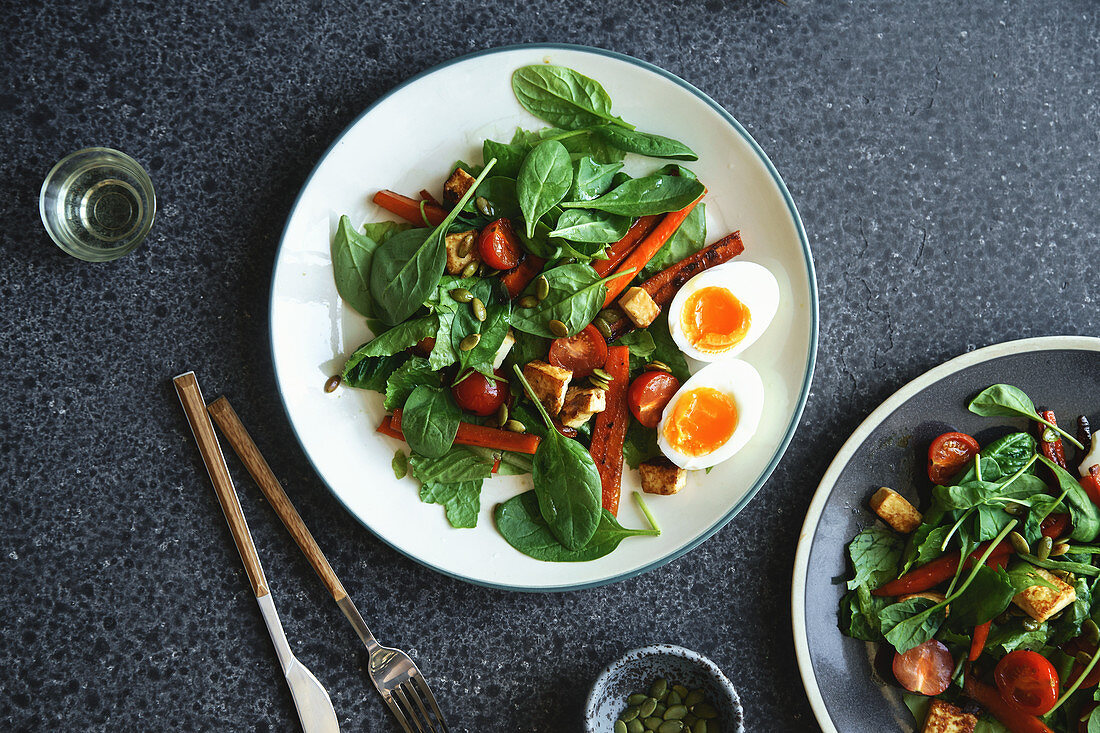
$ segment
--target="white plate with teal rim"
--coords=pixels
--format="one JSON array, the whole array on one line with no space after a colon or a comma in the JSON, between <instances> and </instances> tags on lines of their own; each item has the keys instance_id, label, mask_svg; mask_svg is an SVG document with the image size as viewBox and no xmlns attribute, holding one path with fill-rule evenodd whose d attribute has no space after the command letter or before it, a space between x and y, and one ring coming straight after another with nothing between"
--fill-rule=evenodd
<instances>
[{"instance_id":1,"label":"white plate with teal rim","mask_svg":"<svg viewBox=\"0 0 1100 733\"><path fill-rule=\"evenodd\" d=\"M529 591L572 590L614 582L650 570L696 547L732 519L764 484L790 442L808 394L817 347L817 298L812 259L804 229L786 186L760 147L729 113L692 85L650 64L605 50L561 45L536 45L493 49L456 59L416 76L385 95L363 113L339 136L315 167L291 210L275 261L270 306L271 345L278 390L296 436L322 480L352 515L393 548L442 573L486 586ZM530 488L530 476L497 478L485 482L477 528L452 530L440 506L420 503L414 479L396 479L390 465L398 442L374 432L385 414L380 394L343 387L328 395L322 387L349 354L371 337L363 318L339 299L333 280L329 246L341 214L347 214L355 225L392 217L370 201L380 188L415 194L422 189L439 190L455 159L479 161L484 138L509 140L518 125L531 130L545 125L518 106L509 83L514 68L543 63L566 65L603 83L614 103L613 111L644 130L683 139L701 158L688 165L710 189L705 199L709 242L739 228L747 248L740 258L764 264L776 275L781 287L781 306L767 333L740 356L758 368L765 384L765 410L757 433L740 453L707 475L698 471L679 495L648 499L663 531L662 536L627 539L609 556L587 563L544 563L521 554L509 546L495 529L492 513L496 504ZM635 472L625 471L620 519L626 526L644 526L644 519L628 495L640 486ZM629 156L627 171L635 174L659 167L664 162Z\"/></svg>"}]
</instances>

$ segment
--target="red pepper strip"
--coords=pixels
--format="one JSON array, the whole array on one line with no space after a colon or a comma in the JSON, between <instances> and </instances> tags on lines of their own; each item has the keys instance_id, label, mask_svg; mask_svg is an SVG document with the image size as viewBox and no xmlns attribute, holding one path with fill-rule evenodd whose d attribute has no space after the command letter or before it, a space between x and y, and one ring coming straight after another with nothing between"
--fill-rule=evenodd
<instances>
[{"instance_id":1,"label":"red pepper strip","mask_svg":"<svg viewBox=\"0 0 1100 733\"><path fill-rule=\"evenodd\" d=\"M608 348L608 355L604 368L612 377L607 395L605 410L596 415L590 447L590 452L601 478L602 488L602 506L616 516L621 492L621 481L623 465L623 448L629 421L627 394L629 375L629 349L624 346L613 346Z\"/></svg>"},{"instance_id":2,"label":"red pepper strip","mask_svg":"<svg viewBox=\"0 0 1100 733\"><path fill-rule=\"evenodd\" d=\"M431 192L426 189L422 189L420 192L421 199L422 199L442 208L442 206L438 200L434 196Z\"/></svg>"},{"instance_id":3,"label":"red pepper strip","mask_svg":"<svg viewBox=\"0 0 1100 733\"><path fill-rule=\"evenodd\" d=\"M926 591L955 576L959 566L959 556L956 552L940 557L907 573L899 578L885 584L872 593L878 596L893 596ZM1063 533L1068 523L1069 517L1065 514L1052 514L1041 523L1041 531L1044 536L1056 538ZM1013 551L1010 543L1002 542L991 552L989 562L997 558L1007 558ZM977 560L989 546L988 541L980 544L969 558L970 563Z\"/></svg>"},{"instance_id":4,"label":"red pepper strip","mask_svg":"<svg viewBox=\"0 0 1100 733\"><path fill-rule=\"evenodd\" d=\"M1048 442L1043 439L1044 433L1050 428L1046 425L1042 423L1037 423L1036 428L1039 439L1039 447L1041 452L1045 457L1063 468L1067 468L1064 446L1060 437L1052 442ZM1053 411L1047 410L1038 413L1040 417L1057 426L1057 420Z\"/></svg>"},{"instance_id":5,"label":"red pepper strip","mask_svg":"<svg viewBox=\"0 0 1100 733\"><path fill-rule=\"evenodd\" d=\"M447 213L442 207L423 201L424 216L421 215L421 201L407 197L389 190L381 190L376 193L373 198L374 203L418 226L425 226L424 217L426 217L430 225L437 226L446 218Z\"/></svg>"},{"instance_id":6,"label":"red pepper strip","mask_svg":"<svg viewBox=\"0 0 1100 733\"><path fill-rule=\"evenodd\" d=\"M500 466L501 462L501 458L498 454L495 458L493 466L490 473L496 473Z\"/></svg>"},{"instance_id":7,"label":"red pepper strip","mask_svg":"<svg viewBox=\"0 0 1100 733\"><path fill-rule=\"evenodd\" d=\"M536 451L540 441L539 437L528 433L517 433L464 422L460 422L454 443L460 445L468 445L498 450L502 450L533 455ZM401 431L401 409L394 411L388 426L385 420L378 431L405 440ZM387 433L382 427L386 427L398 434Z\"/></svg>"},{"instance_id":8,"label":"red pepper strip","mask_svg":"<svg viewBox=\"0 0 1100 733\"><path fill-rule=\"evenodd\" d=\"M536 256L528 254L524 260L514 268L505 273L501 274L500 279L507 291L510 299L515 299L542 269L545 264L545 260Z\"/></svg>"},{"instance_id":9,"label":"red pepper strip","mask_svg":"<svg viewBox=\"0 0 1100 733\"><path fill-rule=\"evenodd\" d=\"M968 656L968 661L975 661L981 656L991 628L992 619L975 627L972 642ZM1008 561L1007 555L1003 556L990 557L987 561L987 565L995 570L1006 566Z\"/></svg>"},{"instance_id":10,"label":"red pepper strip","mask_svg":"<svg viewBox=\"0 0 1100 733\"><path fill-rule=\"evenodd\" d=\"M666 214L650 233L623 261L620 266L615 269L615 273L626 273L633 270L632 274L617 278L606 283L607 293L603 307L608 307L623 292L638 273L653 257L676 231L705 194L705 189L702 195L679 211Z\"/></svg>"},{"instance_id":11,"label":"red pepper strip","mask_svg":"<svg viewBox=\"0 0 1100 733\"><path fill-rule=\"evenodd\" d=\"M594 261L592 265L596 272L602 277L608 274L622 262L656 226L660 218L660 215L646 215L638 218L630 227L624 237L617 242L608 245L605 251L607 259Z\"/></svg>"},{"instance_id":12,"label":"red pepper strip","mask_svg":"<svg viewBox=\"0 0 1100 733\"><path fill-rule=\"evenodd\" d=\"M1013 733L1055 733L1049 727L1038 718L1020 710L1003 699L998 690L977 680L974 674L968 671L965 677L963 693L980 704L992 715Z\"/></svg>"},{"instance_id":13,"label":"red pepper strip","mask_svg":"<svg viewBox=\"0 0 1100 733\"><path fill-rule=\"evenodd\" d=\"M1100 507L1100 465L1094 465L1089 468L1089 473L1078 480L1080 484L1094 504Z\"/></svg>"},{"instance_id":14,"label":"red pepper strip","mask_svg":"<svg viewBox=\"0 0 1100 733\"><path fill-rule=\"evenodd\" d=\"M377 429L378 432L388 436L394 438L404 441L404 436L402 432L393 428L391 415L386 415Z\"/></svg>"}]
</instances>

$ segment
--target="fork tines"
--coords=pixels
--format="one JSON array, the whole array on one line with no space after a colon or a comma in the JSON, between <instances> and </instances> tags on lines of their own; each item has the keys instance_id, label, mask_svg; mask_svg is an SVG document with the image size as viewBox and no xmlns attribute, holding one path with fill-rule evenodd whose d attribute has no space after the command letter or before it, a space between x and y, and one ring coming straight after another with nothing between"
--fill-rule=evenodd
<instances>
[{"instance_id":1,"label":"fork tines","mask_svg":"<svg viewBox=\"0 0 1100 733\"><path fill-rule=\"evenodd\" d=\"M398 685L383 695L384 700L406 733L447 733L447 728L434 697L422 677L414 675L408 680ZM431 715L422 698L426 698L433 714ZM417 692L418 687L424 696Z\"/></svg>"}]
</instances>

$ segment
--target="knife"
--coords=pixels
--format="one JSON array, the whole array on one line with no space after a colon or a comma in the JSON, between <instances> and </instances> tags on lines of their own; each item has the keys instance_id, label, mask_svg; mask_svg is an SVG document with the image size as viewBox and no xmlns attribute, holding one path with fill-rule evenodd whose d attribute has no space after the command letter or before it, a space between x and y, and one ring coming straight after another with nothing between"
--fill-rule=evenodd
<instances>
[{"instance_id":1,"label":"knife","mask_svg":"<svg viewBox=\"0 0 1100 733\"><path fill-rule=\"evenodd\" d=\"M329 695L313 674L292 653L279 618L261 565L211 422L194 371L174 377L173 382L244 566L293 698L304 733L339 733L339 725Z\"/></svg>"}]
</instances>

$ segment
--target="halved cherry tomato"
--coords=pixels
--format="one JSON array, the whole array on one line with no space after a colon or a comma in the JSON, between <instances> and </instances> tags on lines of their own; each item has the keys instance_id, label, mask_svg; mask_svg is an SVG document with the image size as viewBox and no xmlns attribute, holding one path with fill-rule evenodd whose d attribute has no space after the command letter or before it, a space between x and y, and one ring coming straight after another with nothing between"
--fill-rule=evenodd
<instances>
[{"instance_id":1,"label":"halved cherry tomato","mask_svg":"<svg viewBox=\"0 0 1100 733\"><path fill-rule=\"evenodd\" d=\"M1100 465L1095 465L1089 468L1089 473L1080 478L1079 482L1093 503L1100 507Z\"/></svg>"},{"instance_id":2,"label":"halved cherry tomato","mask_svg":"<svg viewBox=\"0 0 1100 733\"><path fill-rule=\"evenodd\" d=\"M950 432L941 435L931 442L928 455L928 476L934 484L942 485L967 464L981 450L978 442L972 437L964 433L956 432Z\"/></svg>"},{"instance_id":3,"label":"halved cherry tomato","mask_svg":"<svg viewBox=\"0 0 1100 733\"><path fill-rule=\"evenodd\" d=\"M896 653L892 665L892 670L899 683L909 691L930 696L938 695L946 690L950 683L954 667L954 661L951 653L944 644L937 640L931 639L903 653Z\"/></svg>"},{"instance_id":4,"label":"halved cherry tomato","mask_svg":"<svg viewBox=\"0 0 1100 733\"><path fill-rule=\"evenodd\" d=\"M472 370L452 386L452 394L458 406L462 409L475 415L486 416L495 413L508 398L510 393L507 381L491 379L478 372Z\"/></svg>"},{"instance_id":5,"label":"halved cherry tomato","mask_svg":"<svg viewBox=\"0 0 1100 733\"><path fill-rule=\"evenodd\" d=\"M1043 715L1053 707L1059 696L1060 682L1057 672L1051 663L1044 657L1036 652L1027 650L1016 650L1006 655L997 665L994 671L994 680L1002 698L1019 709L1031 715Z\"/></svg>"},{"instance_id":6,"label":"halved cherry tomato","mask_svg":"<svg viewBox=\"0 0 1100 733\"><path fill-rule=\"evenodd\" d=\"M651 370L639 375L630 385L627 398L629 408L639 423L648 428L655 428L660 421L663 410L680 387L680 380L665 371Z\"/></svg>"},{"instance_id":7,"label":"halved cherry tomato","mask_svg":"<svg viewBox=\"0 0 1100 733\"><path fill-rule=\"evenodd\" d=\"M572 371L575 379L589 376L594 368L600 368L605 365L608 355L607 342L594 326L588 325L574 336L555 339L550 346L548 359L552 365Z\"/></svg>"},{"instance_id":8,"label":"halved cherry tomato","mask_svg":"<svg viewBox=\"0 0 1100 733\"><path fill-rule=\"evenodd\" d=\"M497 270L509 270L516 266L519 262L522 251L514 233L510 220L503 217L493 221L481 230L477 243L478 251L483 261L491 267Z\"/></svg>"}]
</instances>

